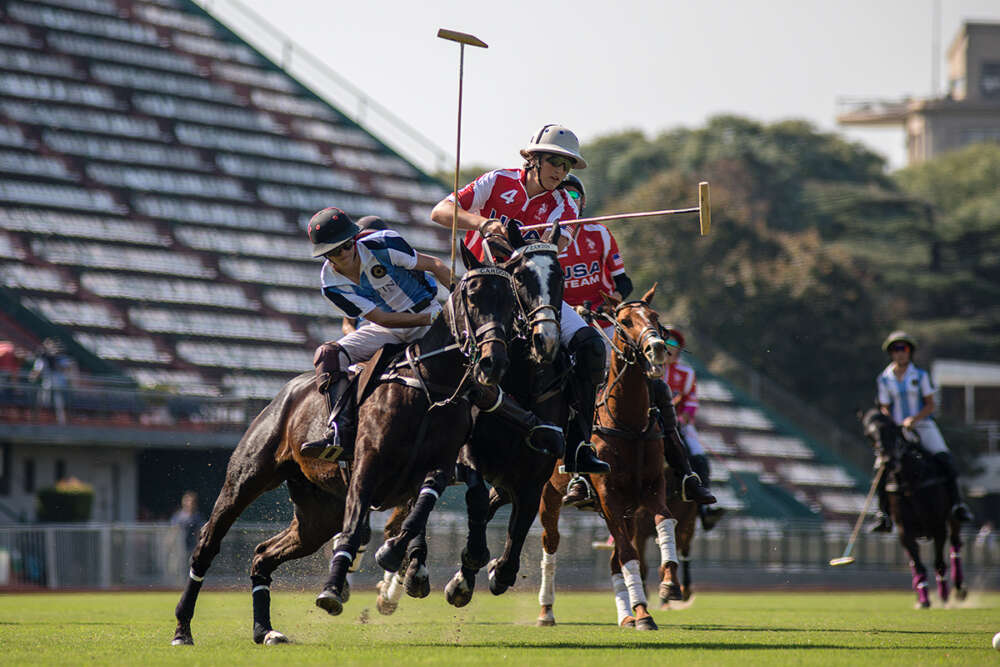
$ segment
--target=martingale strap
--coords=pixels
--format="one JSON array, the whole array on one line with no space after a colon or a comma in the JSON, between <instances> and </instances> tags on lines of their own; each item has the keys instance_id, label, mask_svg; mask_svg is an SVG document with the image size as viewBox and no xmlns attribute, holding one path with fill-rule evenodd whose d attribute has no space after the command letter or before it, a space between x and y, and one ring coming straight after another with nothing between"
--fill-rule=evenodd
<instances>
[{"instance_id":1,"label":"martingale strap","mask_svg":"<svg viewBox=\"0 0 1000 667\"><path fill-rule=\"evenodd\" d=\"M604 426L599 424L595 425L593 430L599 434L631 440L646 440L661 439L663 434L655 420L651 417L645 429L641 432Z\"/></svg>"}]
</instances>

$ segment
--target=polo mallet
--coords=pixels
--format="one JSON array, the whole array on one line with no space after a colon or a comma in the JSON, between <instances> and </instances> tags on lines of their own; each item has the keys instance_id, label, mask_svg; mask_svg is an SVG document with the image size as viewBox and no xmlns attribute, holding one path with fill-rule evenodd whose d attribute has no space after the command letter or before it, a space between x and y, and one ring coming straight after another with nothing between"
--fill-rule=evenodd
<instances>
[{"instance_id":1,"label":"polo mallet","mask_svg":"<svg viewBox=\"0 0 1000 667\"><path fill-rule=\"evenodd\" d=\"M621 220L678 214L699 213L700 235L704 236L710 234L711 222L711 211L709 183L703 180L699 185L699 201L698 206L685 208L620 214L609 215L565 221L560 224L564 226L568 225ZM551 226L547 224L536 224L520 227L522 231L542 229Z\"/></svg>"},{"instance_id":2,"label":"polo mallet","mask_svg":"<svg viewBox=\"0 0 1000 667\"><path fill-rule=\"evenodd\" d=\"M864 519L866 517L870 503L873 498L879 482L885 470L886 465L882 463L873 481L860 514L856 522L852 533L842 556L829 561L829 566L839 566L851 564L855 562L855 558L850 555Z\"/></svg>"},{"instance_id":3,"label":"polo mallet","mask_svg":"<svg viewBox=\"0 0 1000 667\"><path fill-rule=\"evenodd\" d=\"M455 201L451 237L451 283L454 285L456 258L456 245L458 210L458 196L461 140L464 58L464 47L468 45L484 48L488 48L487 44L473 35L452 30L440 28L436 35L440 38L460 43L460 54L458 100L456 151L456 157L454 179L454 191Z\"/></svg>"}]
</instances>

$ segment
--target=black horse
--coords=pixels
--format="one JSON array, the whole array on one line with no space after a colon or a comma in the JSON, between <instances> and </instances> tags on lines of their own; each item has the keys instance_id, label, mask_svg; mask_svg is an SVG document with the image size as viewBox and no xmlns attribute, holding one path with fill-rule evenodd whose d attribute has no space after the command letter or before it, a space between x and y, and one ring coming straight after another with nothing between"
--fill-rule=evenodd
<instances>
[{"instance_id":1,"label":"black horse","mask_svg":"<svg viewBox=\"0 0 1000 667\"><path fill-rule=\"evenodd\" d=\"M467 485L466 499L469 515L469 534L461 558L461 568L445 588L449 603L462 607L472 599L476 573L489 563L490 589L498 595L514 584L525 539L535 516L541 491L561 452L533 447L523 428L512 426L510 420L484 409L478 414L472 436L461 452L457 468L459 479ZM539 244L525 241L516 224L508 224L506 237L489 237L490 254L506 259L502 265L512 274L517 298L517 337L510 341L510 367L501 388L546 421L534 429L553 429L559 441L568 416L568 403L563 391L570 363L560 344L559 313L562 305L563 277L557 257L557 244L562 231L555 223ZM385 615L395 612L403 589L413 597L422 597L430 590L426 584L419 588L412 586L412 572L425 572L426 549L412 549L406 580L393 582L388 576L381 588L376 608ZM486 540L486 525L500 505L513 502L503 556L491 562ZM396 514L387 526L387 534L393 534L402 517ZM484 483L487 479L493 486L492 492Z\"/></svg>"},{"instance_id":2,"label":"black horse","mask_svg":"<svg viewBox=\"0 0 1000 667\"><path fill-rule=\"evenodd\" d=\"M508 367L507 337L513 323L515 299L509 272L498 266L482 264L463 246L463 256L468 272L462 277L440 316L421 340L407 348L405 358L393 366L358 411L358 433L342 531L336 539L328 578L315 603L333 616L342 612L347 596L344 589L348 567L357 554L369 508L391 508L415 500L398 536L381 547L375 558L382 568L393 573L401 566L410 541L422 534L433 506L450 481L459 449L472 431L471 405L468 395L477 383L488 387L497 384Z\"/></svg>"},{"instance_id":3,"label":"black horse","mask_svg":"<svg viewBox=\"0 0 1000 667\"><path fill-rule=\"evenodd\" d=\"M944 549L946 540L950 541L951 574L956 596L961 600L967 596L960 554L962 544L959 521L951 516L952 501L943 474L929 455L920 447L918 436L901 428L888 416L875 407L861 415L861 423L865 434L872 442L876 455L885 467L885 488L888 493L890 514L899 530L899 540L909 555L912 574L912 585L917 594L920 607L930 607L926 569L920 559L919 538L933 539L938 594L943 603L949 598L949 584Z\"/></svg>"}]
</instances>

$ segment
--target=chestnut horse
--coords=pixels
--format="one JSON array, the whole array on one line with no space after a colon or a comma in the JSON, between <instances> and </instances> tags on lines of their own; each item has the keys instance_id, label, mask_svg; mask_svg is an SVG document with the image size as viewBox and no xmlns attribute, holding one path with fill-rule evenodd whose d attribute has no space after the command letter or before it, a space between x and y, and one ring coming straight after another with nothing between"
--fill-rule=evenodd
<instances>
[{"instance_id":1,"label":"chestnut horse","mask_svg":"<svg viewBox=\"0 0 1000 667\"><path fill-rule=\"evenodd\" d=\"M924 608L930 607L926 569L920 558L919 537L933 540L937 590L942 603L947 602L950 591L944 549L945 542L950 541L951 573L957 599L964 600L967 594L960 554L962 545L959 521L951 516L951 500L941 472L935 463L919 446L919 438L914 434L908 437L900 426L877 408L872 408L860 416L864 433L871 441L877 456L886 460L886 489L889 493L890 514L899 532L899 540L909 556L912 575L912 586L917 595L919 605Z\"/></svg>"},{"instance_id":2,"label":"chestnut horse","mask_svg":"<svg viewBox=\"0 0 1000 667\"><path fill-rule=\"evenodd\" d=\"M611 465L611 474L592 477L604 518L616 545L611 567L619 625L654 631L658 627L648 610L639 565L639 555L632 541L637 510L642 506L653 514L660 544L662 568L677 562L674 530L675 520L667 509L665 493L663 434L658 421L650 413L649 379L662 377L667 352L658 325L658 313L648 305L655 293L655 284L640 300L623 302L605 296L606 303L613 310L615 331L608 379L598 398L594 434L594 439L599 457ZM545 486L539 510L543 531L542 579L539 601L541 605L538 625L553 625L555 557L559 543L558 522L562 497L570 478L567 474L554 472Z\"/></svg>"}]
</instances>

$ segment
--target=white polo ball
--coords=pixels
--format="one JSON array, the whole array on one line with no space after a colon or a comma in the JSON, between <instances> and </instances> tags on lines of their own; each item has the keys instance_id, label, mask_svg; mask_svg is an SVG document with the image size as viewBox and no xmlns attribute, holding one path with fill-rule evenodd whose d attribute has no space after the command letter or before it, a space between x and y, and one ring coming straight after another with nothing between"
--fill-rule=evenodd
<instances>
[{"instance_id":1,"label":"white polo ball","mask_svg":"<svg viewBox=\"0 0 1000 667\"><path fill-rule=\"evenodd\" d=\"M994 636L992 640L992 644L994 649L1000 651L1000 632L999 632L994 635Z\"/></svg>"}]
</instances>

